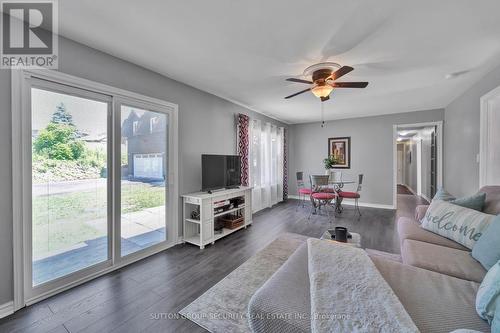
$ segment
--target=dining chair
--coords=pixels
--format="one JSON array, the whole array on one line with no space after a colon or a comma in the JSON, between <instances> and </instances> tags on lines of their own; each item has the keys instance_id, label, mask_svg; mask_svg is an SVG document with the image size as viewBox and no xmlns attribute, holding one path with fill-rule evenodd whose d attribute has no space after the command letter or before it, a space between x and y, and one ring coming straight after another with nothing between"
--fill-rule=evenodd
<instances>
[{"instance_id":1,"label":"dining chair","mask_svg":"<svg viewBox=\"0 0 500 333\"><path fill-rule=\"evenodd\" d=\"M312 189L310 187L306 187L303 178L303 173L301 170L300 172L296 172L296 179L299 197L299 201L297 205L296 210L296 212L301 204L303 208L305 206L304 205L306 197L309 198L312 193Z\"/></svg>"},{"instance_id":2,"label":"dining chair","mask_svg":"<svg viewBox=\"0 0 500 333\"><path fill-rule=\"evenodd\" d=\"M355 201L355 208L359 214L359 218L362 215L360 211L359 205L360 193L362 189L363 179L364 178L363 174L359 174L358 177L358 182L356 192L343 191L339 191L338 195L339 195L340 198L345 199L354 199Z\"/></svg>"},{"instance_id":3,"label":"dining chair","mask_svg":"<svg viewBox=\"0 0 500 333\"><path fill-rule=\"evenodd\" d=\"M310 212L308 218L309 219L313 212L316 208L321 209L322 206L325 206L325 208L331 204L333 200L337 197L337 194L328 191L329 185L329 175L310 175L310 180L311 184L312 192L310 197L313 204ZM329 218L330 216L328 209L326 209Z\"/></svg>"}]
</instances>

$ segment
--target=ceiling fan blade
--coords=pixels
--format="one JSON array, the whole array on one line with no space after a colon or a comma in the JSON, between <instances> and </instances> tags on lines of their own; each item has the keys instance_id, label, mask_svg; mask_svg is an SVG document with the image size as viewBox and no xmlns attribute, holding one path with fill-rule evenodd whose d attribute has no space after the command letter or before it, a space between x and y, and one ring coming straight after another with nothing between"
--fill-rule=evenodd
<instances>
[{"instance_id":1,"label":"ceiling fan blade","mask_svg":"<svg viewBox=\"0 0 500 333\"><path fill-rule=\"evenodd\" d=\"M309 88L307 89L306 89L302 91L296 93L288 96L284 98L287 99L288 99L296 96L303 93L311 90L313 88Z\"/></svg>"},{"instance_id":2,"label":"ceiling fan blade","mask_svg":"<svg viewBox=\"0 0 500 333\"><path fill-rule=\"evenodd\" d=\"M330 84L330 85L335 88L365 88L368 84L368 82L334 82Z\"/></svg>"},{"instance_id":3,"label":"ceiling fan blade","mask_svg":"<svg viewBox=\"0 0 500 333\"><path fill-rule=\"evenodd\" d=\"M294 82L298 83L313 84L313 82L311 81L299 79L293 78L287 78L286 81Z\"/></svg>"},{"instance_id":4,"label":"ceiling fan blade","mask_svg":"<svg viewBox=\"0 0 500 333\"><path fill-rule=\"evenodd\" d=\"M326 80L335 80L354 70L354 68L349 66L342 66L342 67L330 75Z\"/></svg>"}]
</instances>

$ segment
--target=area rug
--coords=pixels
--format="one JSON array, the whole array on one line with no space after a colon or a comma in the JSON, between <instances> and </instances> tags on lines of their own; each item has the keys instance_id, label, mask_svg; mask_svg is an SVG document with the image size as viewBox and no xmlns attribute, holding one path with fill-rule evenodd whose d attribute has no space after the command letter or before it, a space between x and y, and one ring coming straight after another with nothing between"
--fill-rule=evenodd
<instances>
[{"instance_id":1,"label":"area rug","mask_svg":"<svg viewBox=\"0 0 500 333\"><path fill-rule=\"evenodd\" d=\"M247 308L251 297L258 290L301 244L306 241L307 237L297 234L285 233L236 269L193 302L181 310L179 314L211 332L251 332L247 319Z\"/></svg>"}]
</instances>

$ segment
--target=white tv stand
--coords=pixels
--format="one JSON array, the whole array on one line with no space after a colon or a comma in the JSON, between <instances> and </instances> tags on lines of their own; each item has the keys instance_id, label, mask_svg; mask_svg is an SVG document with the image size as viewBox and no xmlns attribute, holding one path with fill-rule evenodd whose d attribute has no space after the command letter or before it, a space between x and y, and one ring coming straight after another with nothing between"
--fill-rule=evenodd
<instances>
[{"instance_id":1,"label":"white tv stand","mask_svg":"<svg viewBox=\"0 0 500 333\"><path fill-rule=\"evenodd\" d=\"M217 191L211 193L203 192L199 192L182 195L183 201L183 241L198 246L202 249L208 244L213 244L217 240L241 229L245 228L252 223L252 216L251 187L238 187L240 188ZM233 229L223 228L221 233L214 233L215 219L231 213L237 213L242 215L243 219L243 224ZM216 204L217 202L240 198L241 203L236 207L231 208L227 207L221 212L214 212L215 209L220 209ZM190 214L199 209L200 214L199 219L193 219Z\"/></svg>"}]
</instances>

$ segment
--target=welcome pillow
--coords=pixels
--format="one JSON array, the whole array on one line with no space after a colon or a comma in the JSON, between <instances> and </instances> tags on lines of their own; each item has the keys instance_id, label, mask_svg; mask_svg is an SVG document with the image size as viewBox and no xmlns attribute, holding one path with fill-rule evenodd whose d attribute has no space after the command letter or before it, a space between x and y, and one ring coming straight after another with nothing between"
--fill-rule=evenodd
<instances>
[{"instance_id":1,"label":"welcome pillow","mask_svg":"<svg viewBox=\"0 0 500 333\"><path fill-rule=\"evenodd\" d=\"M422 227L425 229L455 241L472 250L474 245L481 236L483 231L491 222L495 216L479 212L475 210L456 205L440 200L433 200L427 211L425 216L422 221Z\"/></svg>"}]
</instances>

